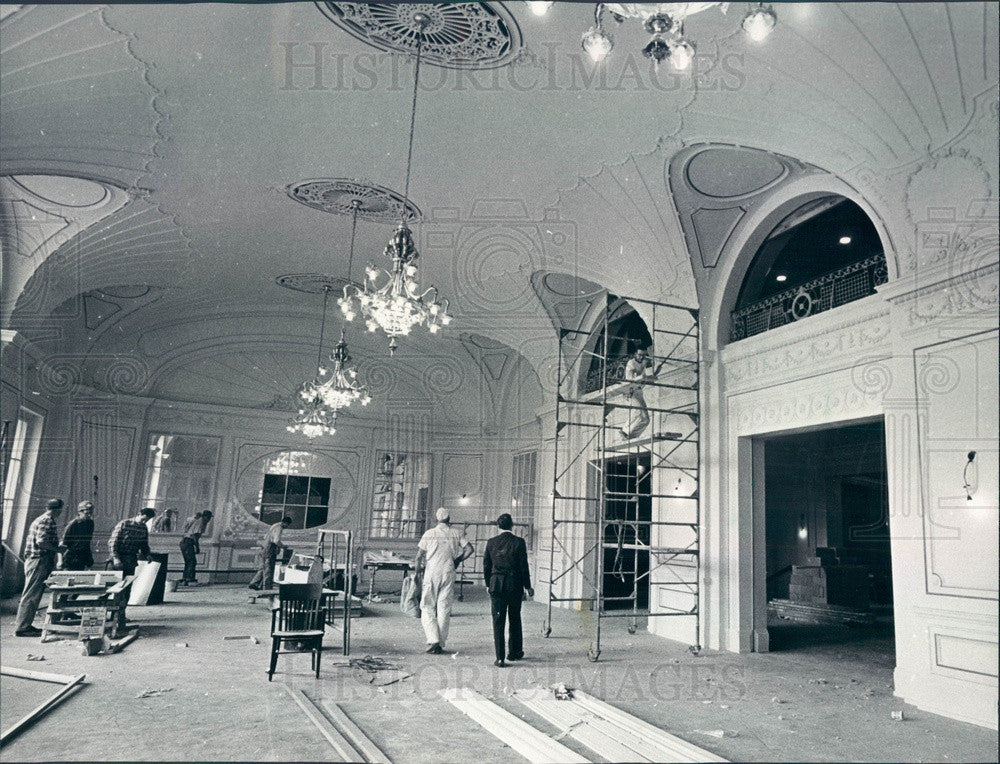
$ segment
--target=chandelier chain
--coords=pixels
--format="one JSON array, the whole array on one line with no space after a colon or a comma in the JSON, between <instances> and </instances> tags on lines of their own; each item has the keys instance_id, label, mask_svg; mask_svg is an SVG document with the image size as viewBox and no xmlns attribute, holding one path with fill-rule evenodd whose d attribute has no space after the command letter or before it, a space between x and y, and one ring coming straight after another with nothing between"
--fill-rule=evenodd
<instances>
[{"instance_id":1,"label":"chandelier chain","mask_svg":"<svg viewBox=\"0 0 1000 764\"><path fill-rule=\"evenodd\" d=\"M352 284L353 264L353 260L355 248L355 242L357 221L358 211L361 204L355 199L352 205L352 223L350 245L347 283Z\"/></svg>"},{"instance_id":2,"label":"chandelier chain","mask_svg":"<svg viewBox=\"0 0 1000 764\"><path fill-rule=\"evenodd\" d=\"M320 338L317 359L317 368L322 367L322 357L323 345L325 334L325 328L327 313L327 309L330 290L329 285L324 285L324 296Z\"/></svg>"},{"instance_id":3,"label":"chandelier chain","mask_svg":"<svg viewBox=\"0 0 1000 764\"><path fill-rule=\"evenodd\" d=\"M421 59L421 53L423 41L422 29L417 42L416 59L414 73L414 82L411 109L411 116L409 132L408 149L406 171L404 189L404 200L409 200L409 188L411 172L412 158L417 100ZM405 222L406 208L405 203L401 211L401 219Z\"/></svg>"}]
</instances>

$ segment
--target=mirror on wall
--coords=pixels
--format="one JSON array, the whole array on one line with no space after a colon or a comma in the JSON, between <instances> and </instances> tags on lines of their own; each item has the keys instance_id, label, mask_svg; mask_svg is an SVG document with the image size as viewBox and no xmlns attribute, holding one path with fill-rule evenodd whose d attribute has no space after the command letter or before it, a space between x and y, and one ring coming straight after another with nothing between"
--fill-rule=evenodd
<instances>
[{"instance_id":1,"label":"mirror on wall","mask_svg":"<svg viewBox=\"0 0 1000 764\"><path fill-rule=\"evenodd\" d=\"M203 510L215 510L213 505L220 441L218 437L157 433L149 433L148 454L141 506L154 508L158 514L148 523L151 532L162 533L180 532L186 519Z\"/></svg>"},{"instance_id":2,"label":"mirror on wall","mask_svg":"<svg viewBox=\"0 0 1000 764\"><path fill-rule=\"evenodd\" d=\"M380 539L418 539L425 529L430 500L431 455L383 451L377 453L369 537Z\"/></svg>"}]
</instances>

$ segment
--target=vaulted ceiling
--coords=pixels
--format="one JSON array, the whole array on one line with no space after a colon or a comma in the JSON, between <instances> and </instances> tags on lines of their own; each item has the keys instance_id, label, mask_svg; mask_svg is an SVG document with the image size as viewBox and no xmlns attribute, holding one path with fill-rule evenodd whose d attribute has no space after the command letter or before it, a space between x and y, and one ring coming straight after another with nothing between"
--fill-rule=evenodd
<instances>
[{"instance_id":1,"label":"vaulted ceiling","mask_svg":"<svg viewBox=\"0 0 1000 764\"><path fill-rule=\"evenodd\" d=\"M221 4L6 6L0 26L0 174L5 275L3 319L44 354L66 360L80 380L102 389L125 379L123 390L170 399L220 402L226 392L252 406L276 405L313 364L321 299L277 287L275 278L293 272L347 279L350 219L298 204L287 187L310 178L358 178L402 193L412 73L408 58L377 51L334 25L316 3ZM702 144L740 145L779 156L777 160L701 160L695 195L751 187L772 168L874 176L906 168L959 135L997 84L997 12L987 3L782 3L776 30L759 45L738 32L742 10L704 12L687 20L686 33L698 44L697 77L654 70L639 52L646 36L634 21L617 29L615 52L595 70L579 49L580 34L592 23L592 5L559 3L542 19L513 2L505 4L523 47L505 66L476 72L425 65L418 104L411 198L424 214L417 231L423 284L435 284L451 301L456 318L444 339L418 334L403 339L395 373L412 380L492 373L482 357L503 352L544 381L554 348L553 305L584 299L595 282L618 294L696 303L694 265L706 268L703 240L717 240L729 220L694 231L689 210L673 203L691 191L671 179L671 159ZM368 260L380 260L391 226L360 221L353 279ZM353 356L374 375L387 361L385 342L358 329L351 336ZM547 294L550 273L564 274Z\"/></svg>"}]
</instances>

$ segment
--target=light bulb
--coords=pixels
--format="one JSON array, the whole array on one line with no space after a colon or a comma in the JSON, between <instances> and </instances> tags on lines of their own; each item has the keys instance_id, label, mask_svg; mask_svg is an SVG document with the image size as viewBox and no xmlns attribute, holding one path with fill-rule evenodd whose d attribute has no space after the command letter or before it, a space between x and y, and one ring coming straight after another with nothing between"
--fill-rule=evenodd
<instances>
[{"instance_id":1,"label":"light bulb","mask_svg":"<svg viewBox=\"0 0 1000 764\"><path fill-rule=\"evenodd\" d=\"M430 324L428 328L430 333L435 334L439 331L440 328L438 324L434 323L435 324Z\"/></svg>"},{"instance_id":2,"label":"light bulb","mask_svg":"<svg viewBox=\"0 0 1000 764\"><path fill-rule=\"evenodd\" d=\"M610 35L606 34L599 26L593 26L583 36L581 42L582 47L586 53L590 56L593 61L598 62L603 61L612 50L614 45L613 40Z\"/></svg>"},{"instance_id":3,"label":"light bulb","mask_svg":"<svg viewBox=\"0 0 1000 764\"><path fill-rule=\"evenodd\" d=\"M675 70L682 71L688 69L695 53L693 46L687 40L680 38L670 49L669 59L671 64Z\"/></svg>"},{"instance_id":4,"label":"light bulb","mask_svg":"<svg viewBox=\"0 0 1000 764\"><path fill-rule=\"evenodd\" d=\"M774 28L777 20L774 11L769 7L765 8L762 4L749 10L742 23L742 27L750 38L757 42L763 41L771 32Z\"/></svg>"},{"instance_id":5,"label":"light bulb","mask_svg":"<svg viewBox=\"0 0 1000 764\"><path fill-rule=\"evenodd\" d=\"M525 4L534 15L540 17L546 15L553 2L550 0L526 0Z\"/></svg>"}]
</instances>

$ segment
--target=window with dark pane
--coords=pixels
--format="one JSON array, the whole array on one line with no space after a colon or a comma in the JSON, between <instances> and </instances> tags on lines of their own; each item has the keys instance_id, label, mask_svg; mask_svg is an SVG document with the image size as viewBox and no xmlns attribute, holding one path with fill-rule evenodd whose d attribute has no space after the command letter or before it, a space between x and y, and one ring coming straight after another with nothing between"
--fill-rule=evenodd
<instances>
[{"instance_id":1,"label":"window with dark pane","mask_svg":"<svg viewBox=\"0 0 1000 764\"><path fill-rule=\"evenodd\" d=\"M303 529L321 526L327 522L330 502L331 479L326 477L286 474L264 473L260 515L261 521L267 523L279 522L285 516L292 518L291 529Z\"/></svg>"}]
</instances>

